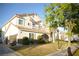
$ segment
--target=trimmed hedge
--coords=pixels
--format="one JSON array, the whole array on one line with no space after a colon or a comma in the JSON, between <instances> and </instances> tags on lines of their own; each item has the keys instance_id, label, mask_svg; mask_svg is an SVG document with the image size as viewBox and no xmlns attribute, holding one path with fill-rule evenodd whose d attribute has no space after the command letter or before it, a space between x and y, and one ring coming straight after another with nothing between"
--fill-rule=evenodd
<instances>
[{"instance_id":1,"label":"trimmed hedge","mask_svg":"<svg viewBox=\"0 0 79 59\"><path fill-rule=\"evenodd\" d=\"M35 40L31 38L30 39L27 37L23 37L23 39L18 39L18 43L25 45L34 44L42 44L49 43L48 38L47 40L47 36L43 35L39 35L37 39L38 40Z\"/></svg>"},{"instance_id":2,"label":"trimmed hedge","mask_svg":"<svg viewBox=\"0 0 79 59\"><path fill-rule=\"evenodd\" d=\"M18 39L18 43L25 45L28 45L30 42L28 38L29 37L23 37L23 39Z\"/></svg>"},{"instance_id":3,"label":"trimmed hedge","mask_svg":"<svg viewBox=\"0 0 79 59\"><path fill-rule=\"evenodd\" d=\"M30 41L27 37L23 37L22 42L23 45L27 45L31 42Z\"/></svg>"},{"instance_id":4,"label":"trimmed hedge","mask_svg":"<svg viewBox=\"0 0 79 59\"><path fill-rule=\"evenodd\" d=\"M18 43L25 45L33 44L34 42L34 40L32 39L27 38L29 37L23 37L23 39L18 39Z\"/></svg>"}]
</instances>

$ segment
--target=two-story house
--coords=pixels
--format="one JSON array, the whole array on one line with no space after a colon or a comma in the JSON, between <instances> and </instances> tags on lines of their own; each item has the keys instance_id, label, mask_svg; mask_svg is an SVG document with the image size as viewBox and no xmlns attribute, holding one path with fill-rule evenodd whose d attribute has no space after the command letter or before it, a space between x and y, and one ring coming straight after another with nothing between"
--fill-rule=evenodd
<instances>
[{"instance_id":1,"label":"two-story house","mask_svg":"<svg viewBox=\"0 0 79 59\"><path fill-rule=\"evenodd\" d=\"M3 30L2 35L2 40L5 41L3 40L8 39L10 43L11 42L14 40L18 41L18 39L20 39L24 37L33 38L33 39L37 39L38 35L40 35L45 34L43 33L49 34L49 31L46 29L45 28L43 25L43 23L42 23L40 18L37 14L31 13L33 14L17 14L12 17L2 28L2 32Z\"/></svg>"}]
</instances>

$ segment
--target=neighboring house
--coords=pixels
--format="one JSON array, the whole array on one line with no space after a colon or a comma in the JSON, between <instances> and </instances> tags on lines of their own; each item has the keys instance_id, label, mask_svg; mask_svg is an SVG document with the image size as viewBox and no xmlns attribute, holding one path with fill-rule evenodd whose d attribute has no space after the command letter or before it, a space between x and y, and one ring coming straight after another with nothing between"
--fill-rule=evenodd
<instances>
[{"instance_id":1,"label":"neighboring house","mask_svg":"<svg viewBox=\"0 0 79 59\"><path fill-rule=\"evenodd\" d=\"M23 37L34 38L32 39L37 39L38 36L46 33L47 34L49 34L49 31L44 27L42 22L41 21L40 17L36 14L32 13L34 14L17 14L12 17L2 28L2 38L3 42L5 39L9 40L9 43L15 40L18 41L18 39L22 39Z\"/></svg>"}]
</instances>

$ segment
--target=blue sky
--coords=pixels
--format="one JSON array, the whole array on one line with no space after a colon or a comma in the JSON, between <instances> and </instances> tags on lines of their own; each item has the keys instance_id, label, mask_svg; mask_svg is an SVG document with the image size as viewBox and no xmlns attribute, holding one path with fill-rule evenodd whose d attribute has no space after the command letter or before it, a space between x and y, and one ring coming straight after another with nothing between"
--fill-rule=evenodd
<instances>
[{"instance_id":1,"label":"blue sky","mask_svg":"<svg viewBox=\"0 0 79 59\"><path fill-rule=\"evenodd\" d=\"M9 3L5 4L0 3L0 28L14 15L20 13L37 13L41 18L43 22L44 18L44 14L45 16L44 9L44 7L48 4L44 3L24 3L26 4L22 3L15 3L17 4L13 3L15 4L11 3L13 4Z\"/></svg>"}]
</instances>

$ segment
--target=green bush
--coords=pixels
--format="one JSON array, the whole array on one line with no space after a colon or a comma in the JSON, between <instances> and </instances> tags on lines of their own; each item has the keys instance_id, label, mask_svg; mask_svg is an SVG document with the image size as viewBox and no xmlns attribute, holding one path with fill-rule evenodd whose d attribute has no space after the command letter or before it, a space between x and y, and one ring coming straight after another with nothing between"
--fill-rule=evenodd
<instances>
[{"instance_id":1,"label":"green bush","mask_svg":"<svg viewBox=\"0 0 79 59\"><path fill-rule=\"evenodd\" d=\"M34 44L34 39L30 38L30 39L27 37L23 37L22 39L18 39L18 43L25 45Z\"/></svg>"},{"instance_id":2,"label":"green bush","mask_svg":"<svg viewBox=\"0 0 79 59\"><path fill-rule=\"evenodd\" d=\"M34 39L30 38L29 40L30 44L34 44Z\"/></svg>"},{"instance_id":3,"label":"green bush","mask_svg":"<svg viewBox=\"0 0 79 59\"><path fill-rule=\"evenodd\" d=\"M46 43L45 39L44 41L42 35L40 36L38 36L38 43L41 44L45 44Z\"/></svg>"},{"instance_id":4,"label":"green bush","mask_svg":"<svg viewBox=\"0 0 79 59\"><path fill-rule=\"evenodd\" d=\"M30 41L27 37L23 37L22 45L23 43L23 45L27 45L31 42Z\"/></svg>"},{"instance_id":5,"label":"green bush","mask_svg":"<svg viewBox=\"0 0 79 59\"><path fill-rule=\"evenodd\" d=\"M25 45L31 44L30 43L30 39L29 41L28 37L23 37L23 39L18 39L18 43Z\"/></svg>"},{"instance_id":6,"label":"green bush","mask_svg":"<svg viewBox=\"0 0 79 59\"><path fill-rule=\"evenodd\" d=\"M25 37L22 38L24 39L20 39L19 38L18 43L25 45L34 44L42 44L49 43L47 35L43 34L44 35L39 35L38 38L38 40L35 40L31 38Z\"/></svg>"}]
</instances>

